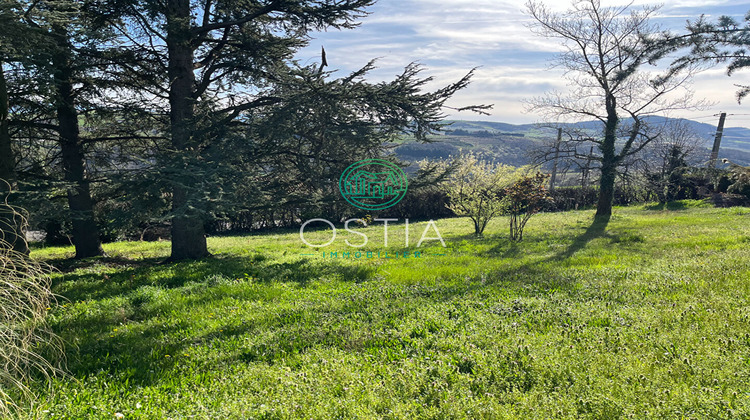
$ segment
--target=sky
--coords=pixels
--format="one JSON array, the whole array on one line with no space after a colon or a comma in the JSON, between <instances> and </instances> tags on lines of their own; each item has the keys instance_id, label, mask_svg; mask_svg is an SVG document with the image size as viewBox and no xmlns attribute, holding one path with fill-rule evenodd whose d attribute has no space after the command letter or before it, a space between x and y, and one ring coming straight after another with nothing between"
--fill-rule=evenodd
<instances>
[{"instance_id":1,"label":"sky","mask_svg":"<svg viewBox=\"0 0 750 420\"><path fill-rule=\"evenodd\" d=\"M334 76L341 77L363 66L376 57L378 69L367 78L372 81L391 80L411 62L418 62L424 66L423 76L431 76L435 80L427 87L436 88L457 80L473 68L478 67L472 83L449 100L447 105L456 108L473 104L494 104L491 115L484 116L469 112L456 113L449 109L445 111L449 118L456 119L497 121L516 124L541 122L543 117L525 111L524 101L553 90L569 92L571 88L563 77L563 70L552 66L554 59L561 49L559 42L537 36L526 26L532 21L523 11L525 1L491 0L379 0L355 29L314 33L309 46L299 52L296 58L303 64L320 63L320 46L325 47L329 70L336 70ZM718 66L696 75L691 86L697 99L706 99L712 105L702 110L676 112L669 116L689 118L716 125L719 112L728 112L727 126L750 126L750 97L739 105L735 98L736 84L750 84L750 69L738 71L728 78L724 68ZM710 18L728 14L740 22L750 8L750 2L703 0L676 0L664 4L652 21L664 29L683 30L685 22L704 14ZM547 1L554 10L565 10L571 3ZM618 6L628 4L615 0L601 0L604 6ZM632 7L656 4L648 1L635 0Z\"/></svg>"}]
</instances>

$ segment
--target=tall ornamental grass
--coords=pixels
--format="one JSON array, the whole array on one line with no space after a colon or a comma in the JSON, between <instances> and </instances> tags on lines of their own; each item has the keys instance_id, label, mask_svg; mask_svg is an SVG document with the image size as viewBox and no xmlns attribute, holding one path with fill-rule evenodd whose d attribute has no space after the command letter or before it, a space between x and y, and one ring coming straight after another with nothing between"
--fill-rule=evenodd
<instances>
[{"instance_id":1,"label":"tall ornamental grass","mask_svg":"<svg viewBox=\"0 0 750 420\"><path fill-rule=\"evenodd\" d=\"M29 385L35 380L49 381L52 375L59 371L51 359L57 359L62 352L61 342L46 326L45 317L54 299L50 289L51 283L48 268L33 260L26 253L15 250L2 234L4 230L0 225L0 417L6 417L19 410L19 401L33 396Z\"/></svg>"}]
</instances>

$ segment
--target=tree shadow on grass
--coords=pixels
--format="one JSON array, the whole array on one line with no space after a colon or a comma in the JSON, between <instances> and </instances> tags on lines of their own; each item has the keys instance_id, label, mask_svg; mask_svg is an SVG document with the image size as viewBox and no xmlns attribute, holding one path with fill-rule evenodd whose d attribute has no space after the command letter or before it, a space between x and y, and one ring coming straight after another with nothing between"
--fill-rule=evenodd
<instances>
[{"instance_id":1,"label":"tree shadow on grass","mask_svg":"<svg viewBox=\"0 0 750 420\"><path fill-rule=\"evenodd\" d=\"M280 290L240 286L244 284L292 283L304 288L312 281L322 278L327 278L356 283L373 277L375 267L332 261L321 262L311 259L284 261L250 257L222 257L168 265L160 264L132 266L116 272L96 273L69 273L56 285L64 299L75 302L86 301L80 309L67 312L63 309L56 317L53 327L67 342L66 357L69 370L77 379L105 371L119 378L127 377L131 385L147 385L161 382L170 374L178 360L187 358L194 346L204 346L211 341L251 333L259 326L225 314L227 322L223 328L186 336L183 331L190 331L195 320L176 318L168 314L175 310L172 295L177 292L189 300L181 305L201 307L228 298L250 301L266 301L275 299ZM263 328L275 329L295 321L305 313L288 313L282 310L270 320L264 321Z\"/></svg>"},{"instance_id":2,"label":"tree shadow on grass","mask_svg":"<svg viewBox=\"0 0 750 420\"><path fill-rule=\"evenodd\" d=\"M518 242L512 241L507 238L503 238L505 239L496 244L491 248L485 252L486 255L491 257L512 258L520 257L522 248Z\"/></svg>"},{"instance_id":3,"label":"tree shadow on grass","mask_svg":"<svg viewBox=\"0 0 750 420\"><path fill-rule=\"evenodd\" d=\"M78 272L65 272L60 276L56 276L53 283L53 291L72 301L82 300L103 299L126 294L144 285L158 286L168 288L179 287L190 281L201 281L212 274L228 275L241 272L253 263L249 259L245 258L228 259L224 258L218 259L211 258L202 260L167 265L159 264L160 259L115 261L102 259L89 262L88 271ZM77 269L85 266L78 265ZM100 271L96 268L101 265Z\"/></svg>"},{"instance_id":4,"label":"tree shadow on grass","mask_svg":"<svg viewBox=\"0 0 750 420\"><path fill-rule=\"evenodd\" d=\"M327 261L323 265L316 259L305 258L289 261L278 261L260 256L230 256L222 255L195 261L187 261L170 264L159 264L160 259L134 260L99 259L95 261L89 261L88 265L76 264L76 268L89 267L87 271L69 271L53 277L53 291L69 301L98 300L127 295L140 287L148 285L169 289L183 286L189 282L202 283L211 278L240 279L251 279L255 282L268 284L272 282L295 283L301 287L305 287L312 281L322 278L334 278L344 281L360 282L372 275L374 267L344 264L334 261Z\"/></svg>"},{"instance_id":5,"label":"tree shadow on grass","mask_svg":"<svg viewBox=\"0 0 750 420\"><path fill-rule=\"evenodd\" d=\"M58 271L64 273L69 273L81 269L91 268L95 266L112 267L128 267L133 268L154 266L164 259L163 257L156 257L136 259L132 259L116 256L105 256L101 257L96 257L81 259L77 259L62 257L45 260L44 263L53 267Z\"/></svg>"},{"instance_id":6,"label":"tree shadow on grass","mask_svg":"<svg viewBox=\"0 0 750 420\"><path fill-rule=\"evenodd\" d=\"M588 227L584 233L575 238L568 248L552 257L551 260L560 260L569 258L577 252L585 248L588 243L593 240L600 237L613 237L606 232L606 229L610 220L610 216L599 216L594 219L592 224Z\"/></svg>"}]
</instances>

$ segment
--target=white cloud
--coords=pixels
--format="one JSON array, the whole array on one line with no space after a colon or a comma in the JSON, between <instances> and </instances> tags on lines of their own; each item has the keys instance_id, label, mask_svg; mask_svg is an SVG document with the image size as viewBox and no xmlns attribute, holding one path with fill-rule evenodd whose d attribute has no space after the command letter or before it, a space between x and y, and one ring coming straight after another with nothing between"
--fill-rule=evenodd
<instances>
[{"instance_id":1,"label":"white cloud","mask_svg":"<svg viewBox=\"0 0 750 420\"><path fill-rule=\"evenodd\" d=\"M495 103L490 119L508 122L534 122L538 117L523 113L523 101L553 89L567 90L560 69L549 69L550 62L562 48L556 41L535 36L525 25L531 21L522 11L525 1L493 0L380 0L357 29L346 31L333 31L315 34L310 46L299 53L298 57L303 63L318 62L321 45L325 46L330 69L341 69L340 75L357 69L378 56L378 69L370 75L373 81L391 79L411 62L418 61L426 66L425 76L434 76L435 80L429 87L434 88L455 81L472 68L480 66L471 85L452 99L449 104L457 107L480 103ZM676 0L664 5L656 23L679 30L686 20L696 18L702 13L741 15L750 8L750 3L704 0ZM709 113L720 109L737 112L745 108L736 104L734 83L750 84L746 73L739 72L730 78L719 68L702 74L694 80L696 97L706 97L718 103ZM565 10L570 3L564 2L554 4L554 10ZM627 1L603 1L603 5L626 5ZM649 0L636 0L635 5L655 4ZM457 116L463 118L476 118L469 114ZM707 111L696 112L706 116ZM686 112L685 117L696 114Z\"/></svg>"}]
</instances>

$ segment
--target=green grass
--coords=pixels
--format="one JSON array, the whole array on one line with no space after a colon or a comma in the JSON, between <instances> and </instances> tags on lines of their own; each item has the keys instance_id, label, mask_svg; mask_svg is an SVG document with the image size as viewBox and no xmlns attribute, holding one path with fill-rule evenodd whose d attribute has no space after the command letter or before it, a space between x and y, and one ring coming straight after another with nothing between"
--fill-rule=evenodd
<instances>
[{"instance_id":1,"label":"green grass","mask_svg":"<svg viewBox=\"0 0 750 420\"><path fill-rule=\"evenodd\" d=\"M120 412L128 419L248 418L261 419L310 418L340 419L615 418L750 419L750 209L715 209L686 202L668 207L617 208L608 225L592 224L592 211L544 214L531 218L522 244L509 243L505 218L490 223L484 238L474 239L468 219L438 220L447 248L433 240L422 247L422 259L327 259L299 254L312 252L301 244L297 231L238 237L208 238L214 259L170 265L159 264L168 254L168 243L117 243L104 246L110 258L74 263L62 261L73 252L70 248L35 249L34 256L64 267L55 277L55 291L65 298L49 310L52 327L66 340L69 377L57 379L50 390L42 389L31 414L40 418L107 419ZM414 252L425 223L411 223L410 248L404 248L403 226L390 226L389 249ZM382 226L364 228L370 241L363 251L383 249ZM326 252L352 250L344 245L344 230ZM330 232L316 231L305 238L325 242Z\"/></svg>"}]
</instances>

